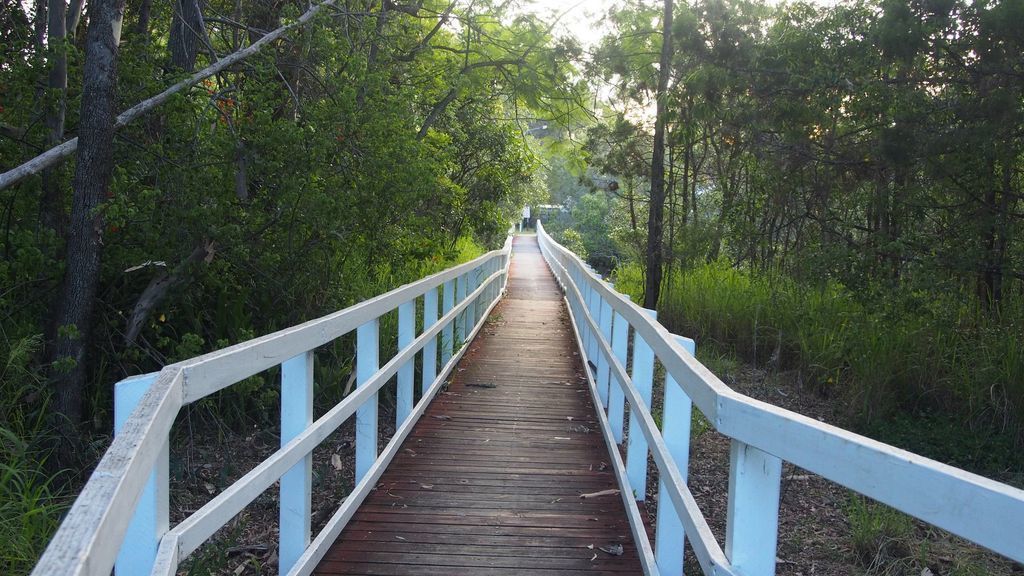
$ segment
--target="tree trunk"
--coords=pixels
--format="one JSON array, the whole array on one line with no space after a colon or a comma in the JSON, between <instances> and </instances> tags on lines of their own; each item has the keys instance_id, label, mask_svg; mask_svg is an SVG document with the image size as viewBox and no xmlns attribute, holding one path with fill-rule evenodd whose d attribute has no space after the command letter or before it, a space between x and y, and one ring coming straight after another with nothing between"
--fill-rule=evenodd
<instances>
[{"instance_id":1,"label":"tree trunk","mask_svg":"<svg viewBox=\"0 0 1024 576\"><path fill-rule=\"evenodd\" d=\"M67 77L67 64L66 41L67 37L66 4L64 0L49 0L47 8L47 46L48 50L47 107L45 122L47 129L46 148L51 148L61 143L63 139L66 111ZM42 172L42 191L40 207L40 219L44 228L52 231L59 237L63 236L64 215L63 200L60 188L60 177L59 168L50 168Z\"/></svg>"},{"instance_id":2,"label":"tree trunk","mask_svg":"<svg viewBox=\"0 0 1024 576\"><path fill-rule=\"evenodd\" d=\"M671 71L672 47L672 20L673 4L672 0L665 0L662 27L663 38L659 64L659 74L656 98L656 113L651 174L651 184L646 255L647 265L647 278L644 297L644 307L651 309L656 308L660 293L663 263L663 217L665 198L665 171L664 160L667 88Z\"/></svg>"},{"instance_id":3,"label":"tree trunk","mask_svg":"<svg viewBox=\"0 0 1024 576\"><path fill-rule=\"evenodd\" d=\"M171 58L171 66L177 69L190 72L194 70L199 47L205 36L205 24L198 0L174 0L172 21L168 43L168 48Z\"/></svg>"},{"instance_id":4,"label":"tree trunk","mask_svg":"<svg viewBox=\"0 0 1024 576\"><path fill-rule=\"evenodd\" d=\"M51 376L55 389L53 417L58 439L56 464L61 468L73 468L77 455L75 450L80 440L78 427L82 420L82 398L86 381L87 353L100 274L103 218L98 208L108 189L112 177L118 50L125 0L95 0L90 6L90 20L86 42L78 152L73 184L74 194L67 246L65 275L57 316L58 336L51 353Z\"/></svg>"}]
</instances>

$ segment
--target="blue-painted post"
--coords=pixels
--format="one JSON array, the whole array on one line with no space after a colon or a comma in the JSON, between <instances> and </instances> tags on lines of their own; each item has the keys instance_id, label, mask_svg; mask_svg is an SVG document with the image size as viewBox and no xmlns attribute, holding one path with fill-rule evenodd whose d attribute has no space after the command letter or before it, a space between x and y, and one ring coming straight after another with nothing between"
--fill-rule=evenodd
<instances>
[{"instance_id":1,"label":"blue-painted post","mask_svg":"<svg viewBox=\"0 0 1024 576\"><path fill-rule=\"evenodd\" d=\"M362 480L377 458L378 395L376 392L357 409L356 418L356 440L355 479L357 483ZM357 327L356 383L357 388L365 384L379 369L379 317Z\"/></svg>"},{"instance_id":2,"label":"blue-painted post","mask_svg":"<svg viewBox=\"0 0 1024 576\"><path fill-rule=\"evenodd\" d=\"M465 307L457 316L455 323L455 350L459 349L465 342L467 332L465 328L466 326L466 318L468 311ZM466 273L458 277L458 281L456 287L456 303L461 304L466 298L468 291L469 274Z\"/></svg>"},{"instance_id":3,"label":"blue-painted post","mask_svg":"<svg viewBox=\"0 0 1024 576\"><path fill-rule=\"evenodd\" d=\"M162 448L131 519L122 545L115 562L115 575L126 576L150 573L154 565L160 540L168 529L168 509L169 501L168 478L169 447L166 442ZM159 373L152 373L123 380L115 385L114 412L114 434L118 434L145 393L156 380Z\"/></svg>"},{"instance_id":4,"label":"blue-painted post","mask_svg":"<svg viewBox=\"0 0 1024 576\"><path fill-rule=\"evenodd\" d=\"M287 573L309 545L311 529L310 524L312 476L312 455L308 454L281 477L279 489L279 564L281 573ZM282 447L304 431L313 422L314 355L311 350L281 363L281 443Z\"/></svg>"},{"instance_id":5,"label":"blue-painted post","mask_svg":"<svg viewBox=\"0 0 1024 576\"><path fill-rule=\"evenodd\" d=\"M477 312L478 298L472 298L471 295L479 286L478 273L479 268L475 268L467 273L467 284L465 297L472 299L463 316L464 324L463 330L464 340L468 340L475 326L477 317Z\"/></svg>"},{"instance_id":6,"label":"blue-painted post","mask_svg":"<svg viewBox=\"0 0 1024 576\"><path fill-rule=\"evenodd\" d=\"M602 297L594 285L589 283L591 295L588 310L597 325L600 326L600 317ZM599 337L598 333L588 328L590 331L591 348L588 352L588 358L594 365L596 370L597 360L600 354L600 350ZM596 283L602 281L595 272L591 272L586 280Z\"/></svg>"},{"instance_id":7,"label":"blue-painted post","mask_svg":"<svg viewBox=\"0 0 1024 576\"><path fill-rule=\"evenodd\" d=\"M396 429L401 426L413 409L414 391L414 360L412 358L400 367L397 376L396 411ZM415 338L416 300L413 299L398 306L398 322L397 345L399 352L413 342Z\"/></svg>"},{"instance_id":8,"label":"blue-painted post","mask_svg":"<svg viewBox=\"0 0 1024 576\"><path fill-rule=\"evenodd\" d=\"M596 381L600 399L604 408L608 408L609 394L609 370L610 364L608 359L603 352L598 354L597 364L598 370ZM613 308L608 300L602 299L601 305L600 322L600 330L603 337L607 342L611 343L612 335L612 326ZM609 288L614 289L613 284L607 284Z\"/></svg>"},{"instance_id":9,"label":"blue-painted post","mask_svg":"<svg viewBox=\"0 0 1024 576\"><path fill-rule=\"evenodd\" d=\"M453 355L454 335L452 330L456 320L449 320L445 324L442 330L441 353L441 366L446 365ZM442 316L447 315L454 307L454 297L455 291L454 287L455 279L444 282L443 287Z\"/></svg>"},{"instance_id":10,"label":"blue-painted post","mask_svg":"<svg viewBox=\"0 0 1024 576\"><path fill-rule=\"evenodd\" d=\"M616 442L621 444L623 439L624 415L624 402L623 383L619 382L617 374L611 380L609 394L608 417L613 436ZM612 337L613 352L624 368L627 363L629 325L627 320L617 311L614 315Z\"/></svg>"},{"instance_id":11,"label":"blue-painted post","mask_svg":"<svg viewBox=\"0 0 1024 576\"><path fill-rule=\"evenodd\" d=\"M420 392L422 397L436 378L437 370L437 335L425 343L422 354L422 376ZM431 288L424 294L424 310L423 331L427 330L437 322L438 314L438 292L436 288Z\"/></svg>"},{"instance_id":12,"label":"blue-painted post","mask_svg":"<svg viewBox=\"0 0 1024 576\"><path fill-rule=\"evenodd\" d=\"M636 500L645 501L648 457L648 443L640 428L640 418L636 407L630 406L630 431L627 450L627 475ZM632 374L631 378L634 388L649 410L652 404L652 391L655 353L639 334L635 333L633 351ZM642 309L649 316L654 320L657 314L655 310Z\"/></svg>"},{"instance_id":13,"label":"blue-painted post","mask_svg":"<svg viewBox=\"0 0 1024 576\"><path fill-rule=\"evenodd\" d=\"M683 482L687 481L689 446L692 412L692 401L670 374L666 374L662 419L662 435L669 453L680 472ZM682 576L684 563L684 542L685 534L681 517L670 498L664 480L659 480L659 490L655 536L655 555L660 574L667 576ZM695 343L692 339L676 336L677 342L692 355L695 355Z\"/></svg>"},{"instance_id":14,"label":"blue-painted post","mask_svg":"<svg viewBox=\"0 0 1024 576\"><path fill-rule=\"evenodd\" d=\"M781 473L782 466L779 458L737 440L732 440L730 455L729 499L728 503L725 552L732 566L738 573L761 576L773 576L775 572Z\"/></svg>"}]
</instances>

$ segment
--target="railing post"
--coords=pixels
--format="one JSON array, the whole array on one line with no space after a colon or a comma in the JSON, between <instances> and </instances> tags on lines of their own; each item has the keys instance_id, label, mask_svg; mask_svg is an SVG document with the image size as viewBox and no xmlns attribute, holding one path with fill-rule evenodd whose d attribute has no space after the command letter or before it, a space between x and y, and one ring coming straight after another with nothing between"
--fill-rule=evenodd
<instances>
[{"instance_id":1,"label":"railing post","mask_svg":"<svg viewBox=\"0 0 1024 576\"><path fill-rule=\"evenodd\" d=\"M396 405L396 429L400 427L413 409L414 391L414 360L412 358L399 368L397 376ZM413 299L398 306L398 322L397 345L399 352L415 340L416 299Z\"/></svg>"},{"instance_id":2,"label":"railing post","mask_svg":"<svg viewBox=\"0 0 1024 576\"><path fill-rule=\"evenodd\" d=\"M376 392L357 409L356 418L356 437L355 482L360 482L372 466L377 456L378 395ZM376 372L379 368L379 317L357 327L356 383L357 387L364 385Z\"/></svg>"},{"instance_id":3,"label":"railing post","mask_svg":"<svg viewBox=\"0 0 1024 576\"><path fill-rule=\"evenodd\" d=\"M731 444L730 461L729 496L727 518L725 553L736 571L753 576L773 576L775 571L777 544L779 501L782 464L780 459L757 448L734 439Z\"/></svg>"},{"instance_id":4,"label":"railing post","mask_svg":"<svg viewBox=\"0 0 1024 576\"><path fill-rule=\"evenodd\" d=\"M281 574L287 573L301 556L310 542L311 489L312 481L312 454L307 455L281 477L279 489L279 564ZM281 368L281 435L280 442L282 447L304 431L313 422L314 355L311 350L283 362Z\"/></svg>"},{"instance_id":5,"label":"railing post","mask_svg":"<svg viewBox=\"0 0 1024 576\"><path fill-rule=\"evenodd\" d=\"M420 390L421 398L425 393L436 377L437 369L437 336L425 342L422 354L422 377ZM431 288L424 294L424 314L423 327L424 333L437 322L438 314L438 292L436 288Z\"/></svg>"},{"instance_id":6,"label":"railing post","mask_svg":"<svg viewBox=\"0 0 1024 576\"><path fill-rule=\"evenodd\" d=\"M644 502L646 495L647 464L648 458L648 443L639 426L639 413L634 405L630 407L630 431L627 450L627 475L636 500ZM631 379L634 387L640 397L649 409L652 404L652 391L654 364L654 353L648 344L638 333L634 332L633 358ZM656 310L642 309L651 319L656 319Z\"/></svg>"},{"instance_id":7,"label":"railing post","mask_svg":"<svg viewBox=\"0 0 1024 576\"><path fill-rule=\"evenodd\" d=\"M479 285L478 267L471 270L467 273L467 279L466 298L471 298L472 302L466 308L463 316L464 322L464 340L468 340L476 324L477 318L477 306L479 302L479 298L473 298L471 295Z\"/></svg>"},{"instance_id":8,"label":"railing post","mask_svg":"<svg viewBox=\"0 0 1024 576\"><path fill-rule=\"evenodd\" d=\"M662 434L667 448L682 477L682 481L686 484L687 479L692 410L692 401L670 374L666 374L663 401L662 424ZM685 534L681 518L670 498L664 480L659 480L659 490L655 534L655 547L656 561L661 575L668 576L682 576L684 564L684 542ZM685 348L691 355L695 355L695 343L692 339L676 336L677 342Z\"/></svg>"},{"instance_id":9,"label":"railing post","mask_svg":"<svg viewBox=\"0 0 1024 576\"><path fill-rule=\"evenodd\" d=\"M455 323L455 342L453 342L453 351L460 349L467 335L466 326L466 317L469 309L465 308L456 316ZM456 297L455 302L460 305L466 298L468 292L467 290L469 279L469 274L465 273L458 277L458 281L456 287Z\"/></svg>"},{"instance_id":10,"label":"railing post","mask_svg":"<svg viewBox=\"0 0 1024 576\"><path fill-rule=\"evenodd\" d=\"M609 360L603 352L599 352L597 359L598 372L595 379L597 384L600 399L604 408L608 408L609 396L609 370L610 365ZM609 300L601 298L600 323L600 330L603 337L607 342L611 343L612 335L612 316L613 310ZM608 287L613 290L614 286L609 283Z\"/></svg>"},{"instance_id":11,"label":"railing post","mask_svg":"<svg viewBox=\"0 0 1024 576\"><path fill-rule=\"evenodd\" d=\"M589 313L598 325L600 321L601 295L593 283L602 281L597 273L592 268L588 266L585 281L587 284L590 296L587 308ZM588 323L588 330L590 337L590 347L588 351L588 359L596 369L600 346L598 340L598 334L590 328ZM588 371L592 369L588 364Z\"/></svg>"},{"instance_id":12,"label":"railing post","mask_svg":"<svg viewBox=\"0 0 1024 576\"><path fill-rule=\"evenodd\" d=\"M621 444L623 438L624 398L623 387L625 383L618 381L618 375L610 385L608 412L608 417L613 436L616 442ZM627 320L617 311L614 315L612 337L613 352L624 368L627 362L629 325Z\"/></svg>"},{"instance_id":13,"label":"railing post","mask_svg":"<svg viewBox=\"0 0 1024 576\"><path fill-rule=\"evenodd\" d=\"M457 320L453 319L446 322L442 330L441 355L441 366L446 365L453 355L454 338L453 329ZM455 280L453 279L443 283L443 301L442 316L447 315L454 307L454 297L455 291L454 286Z\"/></svg>"},{"instance_id":14,"label":"railing post","mask_svg":"<svg viewBox=\"0 0 1024 576\"><path fill-rule=\"evenodd\" d=\"M144 488L129 524L115 563L115 574L122 576L150 573L154 565L160 540L168 529L169 492L168 487L169 453L169 443L165 442ZM152 373L123 380L115 385L114 412L114 434L118 434L145 393L156 380L159 373Z\"/></svg>"}]
</instances>

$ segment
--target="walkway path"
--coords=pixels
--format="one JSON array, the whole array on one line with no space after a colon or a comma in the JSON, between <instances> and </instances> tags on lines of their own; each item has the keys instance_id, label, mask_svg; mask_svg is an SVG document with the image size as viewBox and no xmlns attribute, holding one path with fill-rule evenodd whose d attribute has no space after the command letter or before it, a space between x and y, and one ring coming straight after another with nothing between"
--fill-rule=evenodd
<instances>
[{"instance_id":1,"label":"walkway path","mask_svg":"<svg viewBox=\"0 0 1024 576\"><path fill-rule=\"evenodd\" d=\"M640 574L641 569L620 495L614 494L583 499L579 496L616 488L606 446L599 430L568 317L556 283L541 256L534 236L516 236L508 292L464 357L450 386L435 399L371 494L318 567L317 574L409 575L588 574Z\"/></svg>"}]
</instances>

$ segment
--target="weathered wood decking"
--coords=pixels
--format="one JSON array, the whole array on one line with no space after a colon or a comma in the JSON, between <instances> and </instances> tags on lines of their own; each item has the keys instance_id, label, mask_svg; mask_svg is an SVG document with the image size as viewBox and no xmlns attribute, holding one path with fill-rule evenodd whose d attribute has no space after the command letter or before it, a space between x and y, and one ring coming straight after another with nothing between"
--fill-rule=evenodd
<instances>
[{"instance_id":1,"label":"weathered wood decking","mask_svg":"<svg viewBox=\"0 0 1024 576\"><path fill-rule=\"evenodd\" d=\"M462 361L449 389L436 398L382 478L317 569L317 574L430 575L564 574L640 574L641 570L620 495L581 499L579 495L617 488L559 289L540 254L534 236L519 236L515 240L508 295L498 306ZM624 553L617 557L599 549L621 544Z\"/></svg>"}]
</instances>

